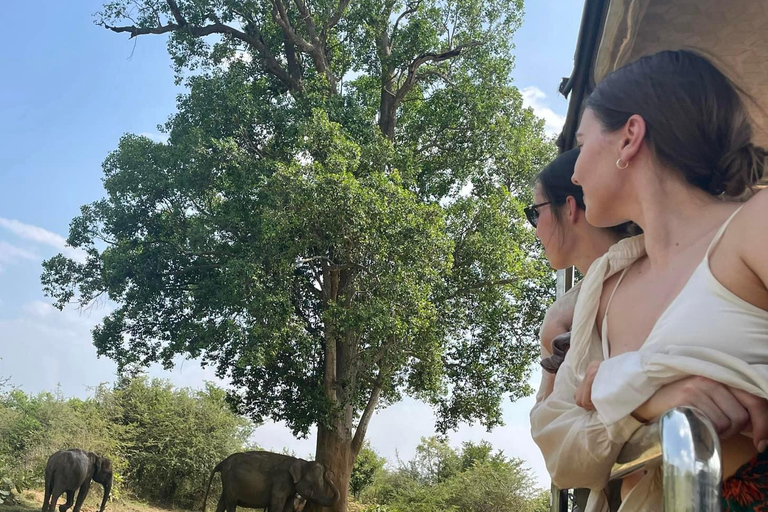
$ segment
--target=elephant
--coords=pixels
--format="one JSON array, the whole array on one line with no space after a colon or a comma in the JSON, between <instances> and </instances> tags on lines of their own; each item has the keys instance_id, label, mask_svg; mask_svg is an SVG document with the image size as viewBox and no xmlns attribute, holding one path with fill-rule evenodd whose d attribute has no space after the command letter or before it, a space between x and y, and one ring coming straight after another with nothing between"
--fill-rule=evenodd
<instances>
[{"instance_id":1,"label":"elephant","mask_svg":"<svg viewBox=\"0 0 768 512\"><path fill-rule=\"evenodd\" d=\"M221 473L222 493L218 503L216 512L235 512L237 506L258 509L266 508L269 512L295 512L295 506L300 504L303 509L302 498L296 499L297 494L307 501L324 506L331 506L338 501L340 494L332 479L332 473L320 463L266 451L251 451L232 454L221 462L212 470L206 491L203 506L204 512L213 477L217 472Z\"/></svg>"},{"instance_id":2,"label":"elephant","mask_svg":"<svg viewBox=\"0 0 768 512\"><path fill-rule=\"evenodd\" d=\"M79 490L73 512L79 512L89 491L92 480L102 484L104 489L104 494L100 509L103 512L110 494L113 481L112 463L109 459L95 454L78 449L60 450L49 457L45 471L45 497L42 512L53 512L60 496L66 491L67 501L59 507L59 512L66 512L73 504L75 491Z\"/></svg>"}]
</instances>

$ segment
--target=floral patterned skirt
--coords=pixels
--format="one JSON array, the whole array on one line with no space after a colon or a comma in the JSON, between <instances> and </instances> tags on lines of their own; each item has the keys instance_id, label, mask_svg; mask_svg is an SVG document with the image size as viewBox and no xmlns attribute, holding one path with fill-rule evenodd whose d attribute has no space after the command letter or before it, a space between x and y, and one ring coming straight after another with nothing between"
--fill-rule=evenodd
<instances>
[{"instance_id":1,"label":"floral patterned skirt","mask_svg":"<svg viewBox=\"0 0 768 512\"><path fill-rule=\"evenodd\" d=\"M736 473L723 482L721 503L723 512L768 512L768 450L766 450L738 469Z\"/></svg>"}]
</instances>

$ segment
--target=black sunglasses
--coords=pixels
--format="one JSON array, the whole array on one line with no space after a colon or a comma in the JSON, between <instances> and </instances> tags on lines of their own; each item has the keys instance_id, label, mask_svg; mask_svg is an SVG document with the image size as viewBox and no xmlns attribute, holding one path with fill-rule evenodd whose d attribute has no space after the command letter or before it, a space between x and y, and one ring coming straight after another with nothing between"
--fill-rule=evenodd
<instances>
[{"instance_id":1,"label":"black sunglasses","mask_svg":"<svg viewBox=\"0 0 768 512\"><path fill-rule=\"evenodd\" d=\"M530 223L534 228L537 227L539 217L539 213L538 208L549 205L552 201L542 202L543 203L533 204L524 208L525 215Z\"/></svg>"}]
</instances>

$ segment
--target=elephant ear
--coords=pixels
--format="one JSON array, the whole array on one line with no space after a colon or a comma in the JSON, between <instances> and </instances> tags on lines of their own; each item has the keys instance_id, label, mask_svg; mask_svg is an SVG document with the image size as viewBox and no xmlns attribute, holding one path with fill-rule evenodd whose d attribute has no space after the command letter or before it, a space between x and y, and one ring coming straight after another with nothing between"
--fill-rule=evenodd
<instances>
[{"instance_id":1,"label":"elephant ear","mask_svg":"<svg viewBox=\"0 0 768 512\"><path fill-rule=\"evenodd\" d=\"M301 479L303 473L305 461L298 459L292 463L289 469L294 485Z\"/></svg>"},{"instance_id":2,"label":"elephant ear","mask_svg":"<svg viewBox=\"0 0 768 512\"><path fill-rule=\"evenodd\" d=\"M94 469L94 475L98 475L101 473L103 461L103 458L99 456L95 456Z\"/></svg>"},{"instance_id":3,"label":"elephant ear","mask_svg":"<svg viewBox=\"0 0 768 512\"><path fill-rule=\"evenodd\" d=\"M88 458L88 459L92 466L95 474L100 470L100 457L96 454L92 452L87 452L86 454Z\"/></svg>"}]
</instances>

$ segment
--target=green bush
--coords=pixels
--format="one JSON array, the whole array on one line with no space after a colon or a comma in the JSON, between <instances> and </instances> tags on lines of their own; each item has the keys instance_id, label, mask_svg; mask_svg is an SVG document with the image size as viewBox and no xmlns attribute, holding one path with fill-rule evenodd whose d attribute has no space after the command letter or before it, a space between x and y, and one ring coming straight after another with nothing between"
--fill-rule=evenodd
<instances>
[{"instance_id":1,"label":"green bush","mask_svg":"<svg viewBox=\"0 0 768 512\"><path fill-rule=\"evenodd\" d=\"M490 443L464 443L458 451L435 437L422 440L413 459L406 462L401 461L396 469L382 469L376 473L372 483L361 494L361 501L368 506L365 512L504 512L513 510L517 512L547 512L540 508L542 491L536 488L530 470L525 467L522 460L504 456L501 452L494 452Z\"/></svg>"},{"instance_id":2,"label":"green bush","mask_svg":"<svg viewBox=\"0 0 768 512\"><path fill-rule=\"evenodd\" d=\"M81 448L111 458L115 470L112 497L117 499L126 491L144 499L162 504L192 508L200 504L210 470L222 459L234 452L244 449L254 426L251 422L231 412L225 400L225 392L209 384L201 391L174 388L167 382L139 377L131 380L123 380L114 388L102 384L89 399L65 398L59 393L44 393L29 395L17 389L6 390L0 393L0 500L7 501L11 488L19 490L43 486L45 465L50 454L62 449Z\"/></svg>"},{"instance_id":3,"label":"green bush","mask_svg":"<svg viewBox=\"0 0 768 512\"><path fill-rule=\"evenodd\" d=\"M251 422L231 412L226 402L224 391L210 384L202 391L175 389L166 381L136 378L112 392L118 416L112 420L125 428L127 459L126 479L131 489L143 498L168 505L192 508L201 503L210 472L219 461L234 452L243 450L253 430Z\"/></svg>"}]
</instances>

